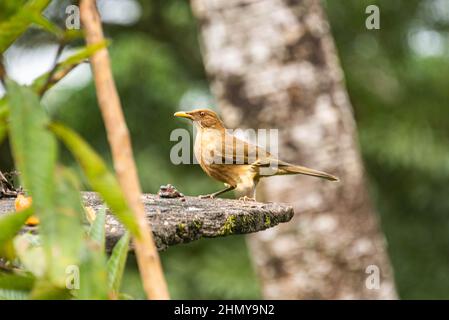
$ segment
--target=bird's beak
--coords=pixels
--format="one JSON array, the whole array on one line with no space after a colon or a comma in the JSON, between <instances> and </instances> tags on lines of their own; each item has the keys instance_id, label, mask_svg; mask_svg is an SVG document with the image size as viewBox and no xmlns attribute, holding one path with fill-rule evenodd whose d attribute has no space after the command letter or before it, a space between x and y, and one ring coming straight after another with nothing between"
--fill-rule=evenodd
<instances>
[{"instance_id":1,"label":"bird's beak","mask_svg":"<svg viewBox=\"0 0 449 320\"><path fill-rule=\"evenodd\" d=\"M174 116L179 117L187 118L191 120L193 120L193 116L192 115L188 113L183 111L179 111L179 112L174 113Z\"/></svg>"}]
</instances>

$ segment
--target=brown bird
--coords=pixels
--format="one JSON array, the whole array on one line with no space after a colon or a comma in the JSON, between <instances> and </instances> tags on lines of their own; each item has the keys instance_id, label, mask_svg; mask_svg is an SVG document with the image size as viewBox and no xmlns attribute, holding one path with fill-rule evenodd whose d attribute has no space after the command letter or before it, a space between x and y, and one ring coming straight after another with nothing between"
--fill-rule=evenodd
<instances>
[{"instance_id":1,"label":"brown bird","mask_svg":"<svg viewBox=\"0 0 449 320\"><path fill-rule=\"evenodd\" d=\"M189 112L179 111L173 116L191 119L197 128L197 135L195 139L194 149L194 153L202 169L210 176L215 179L224 183L226 188L217 192L207 195L199 196L205 198L213 198L225 192L230 191L235 189L238 196L245 200L255 200L255 193L256 187L260 179L267 176L280 175L302 174L321 178L333 181L338 181L338 178L327 173L288 163L278 159L259 146L253 145L237 138L228 132L223 123L214 111L206 109L197 109Z\"/></svg>"}]
</instances>

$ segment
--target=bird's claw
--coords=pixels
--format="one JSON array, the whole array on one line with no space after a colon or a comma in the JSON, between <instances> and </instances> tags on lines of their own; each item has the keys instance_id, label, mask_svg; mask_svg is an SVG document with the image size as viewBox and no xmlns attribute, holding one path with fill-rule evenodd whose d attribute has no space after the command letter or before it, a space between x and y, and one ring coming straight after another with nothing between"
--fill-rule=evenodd
<instances>
[{"instance_id":1,"label":"bird's claw","mask_svg":"<svg viewBox=\"0 0 449 320\"><path fill-rule=\"evenodd\" d=\"M255 200L257 199L246 196L242 196L244 197L241 197L237 200L242 201L257 201Z\"/></svg>"},{"instance_id":2,"label":"bird's claw","mask_svg":"<svg viewBox=\"0 0 449 320\"><path fill-rule=\"evenodd\" d=\"M198 197L201 199L213 199L216 197L212 194L207 194L209 195L199 195Z\"/></svg>"}]
</instances>

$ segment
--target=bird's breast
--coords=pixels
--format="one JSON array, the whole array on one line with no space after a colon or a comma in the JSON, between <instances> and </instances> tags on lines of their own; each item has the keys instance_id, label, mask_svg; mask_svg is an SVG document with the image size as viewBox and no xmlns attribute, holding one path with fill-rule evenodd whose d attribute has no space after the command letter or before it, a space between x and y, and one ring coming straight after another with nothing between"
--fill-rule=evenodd
<instances>
[{"instance_id":1,"label":"bird's breast","mask_svg":"<svg viewBox=\"0 0 449 320\"><path fill-rule=\"evenodd\" d=\"M197 133L194 146L194 152L195 156L200 164L205 163L210 164L218 162L213 158L220 153L222 147L222 143L221 132L217 130L205 129L200 129Z\"/></svg>"},{"instance_id":2,"label":"bird's breast","mask_svg":"<svg viewBox=\"0 0 449 320\"><path fill-rule=\"evenodd\" d=\"M215 130L202 129L198 131L195 141L194 150L195 156L203 170L210 176L216 179L232 186L236 186L242 184L252 184L256 174L256 173L250 164L227 164L222 161L224 137L221 131Z\"/></svg>"}]
</instances>

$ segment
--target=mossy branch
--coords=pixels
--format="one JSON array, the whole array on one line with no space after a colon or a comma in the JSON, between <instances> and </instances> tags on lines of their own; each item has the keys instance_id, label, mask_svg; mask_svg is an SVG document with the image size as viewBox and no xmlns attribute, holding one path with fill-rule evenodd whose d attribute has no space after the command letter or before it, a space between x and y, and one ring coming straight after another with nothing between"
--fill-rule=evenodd
<instances>
[{"instance_id":1,"label":"mossy branch","mask_svg":"<svg viewBox=\"0 0 449 320\"><path fill-rule=\"evenodd\" d=\"M151 226L158 250L164 250L173 245L191 242L204 237L211 238L239 234L243 234L261 231L275 226L280 223L287 222L293 217L293 207L284 204L251 202L223 199L201 199L193 197L177 198L167 199L151 194L144 194L142 198L145 208L146 220ZM106 248L110 251L117 241L121 238L125 231L123 227L109 211L106 220L106 235L107 239ZM89 206L97 211L105 206L97 194L92 192L83 192L85 206ZM6 198L0 200L0 215L14 210L14 199ZM25 227L24 230L33 230L37 232L38 228Z\"/></svg>"}]
</instances>

